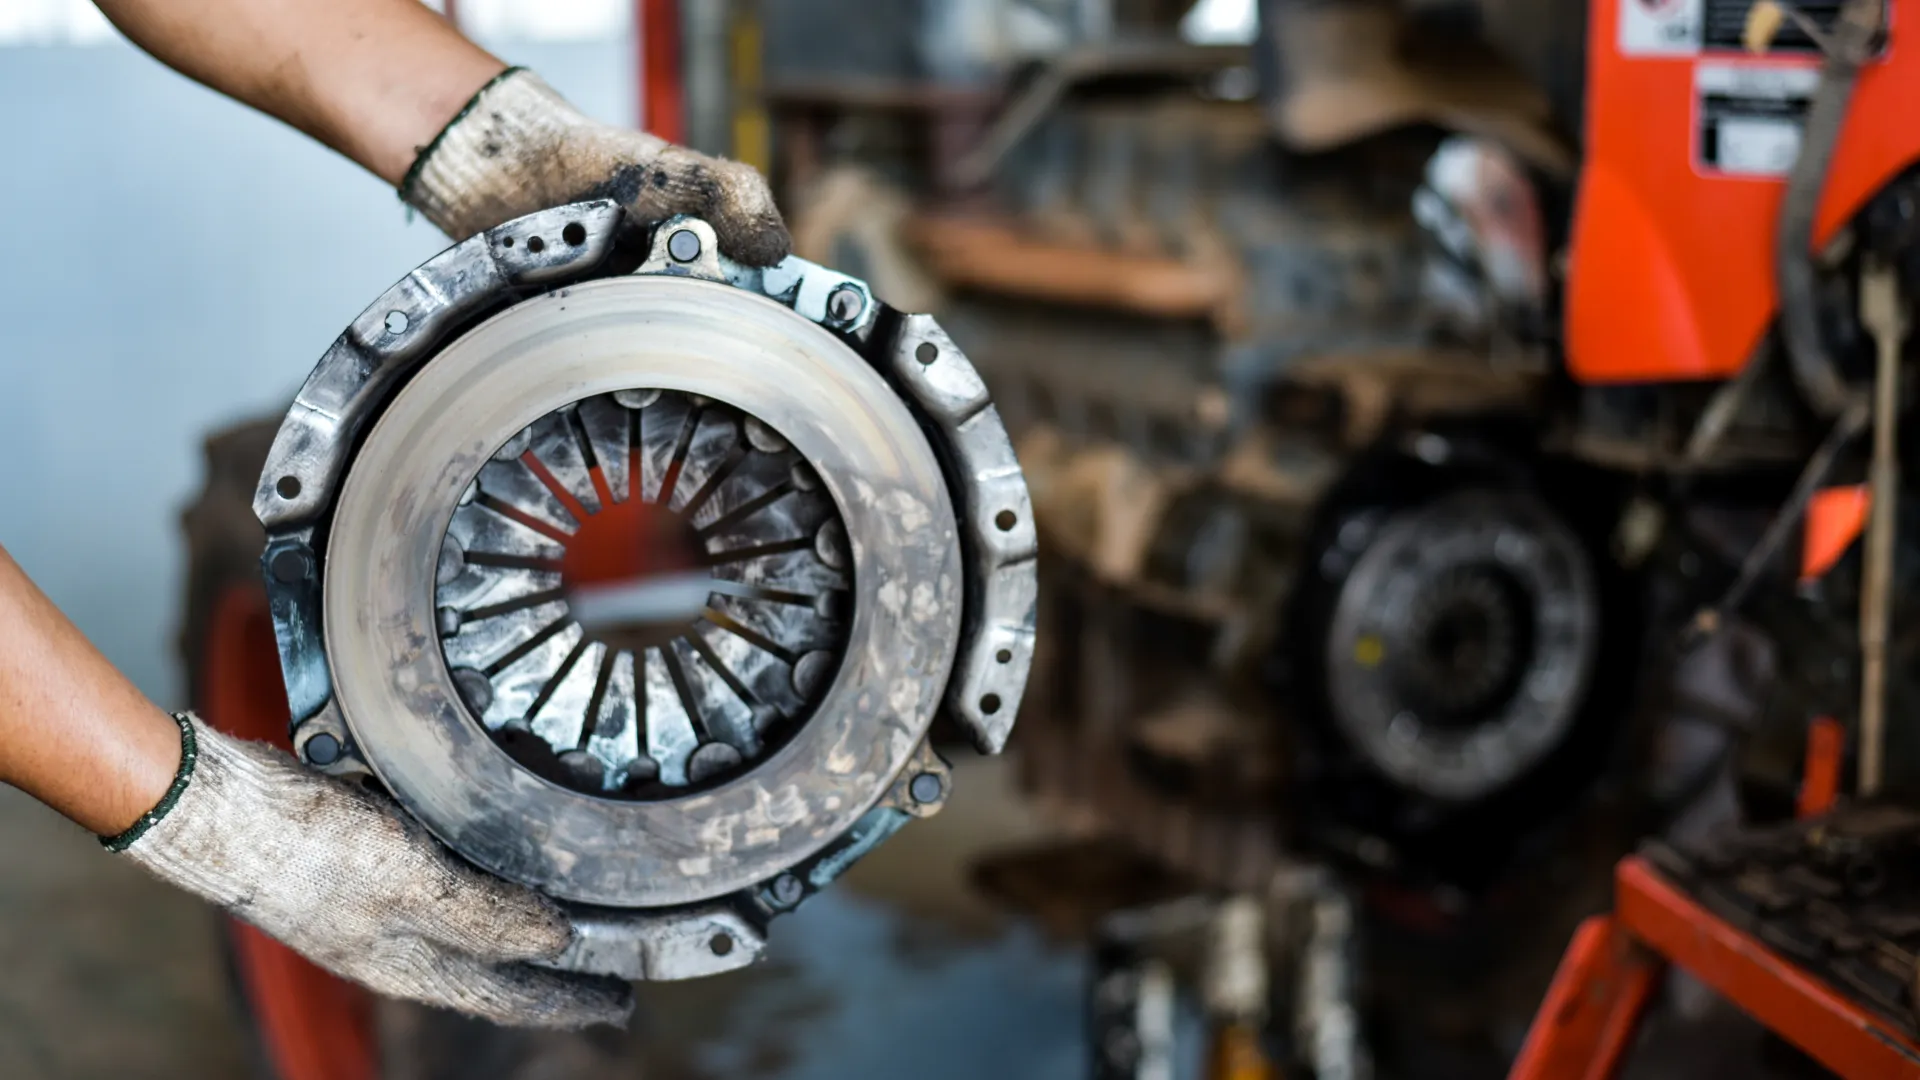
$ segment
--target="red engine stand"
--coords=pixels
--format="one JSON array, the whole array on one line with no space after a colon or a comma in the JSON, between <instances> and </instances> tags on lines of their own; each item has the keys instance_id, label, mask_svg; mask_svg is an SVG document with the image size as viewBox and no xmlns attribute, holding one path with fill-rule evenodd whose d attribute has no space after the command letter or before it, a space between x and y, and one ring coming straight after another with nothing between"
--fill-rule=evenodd
<instances>
[{"instance_id":1,"label":"red engine stand","mask_svg":"<svg viewBox=\"0 0 1920 1080\"><path fill-rule=\"evenodd\" d=\"M1616 909L1612 915L1590 918L1576 933L1509 1075L1509 1080L1602 1080L1616 1074L1662 973L1671 963L1729 999L1768 1029L1847 1080L1920 1078L1920 1047L1881 1019L1723 921L1667 881L1650 863L1637 856L1623 860L1616 870Z\"/></svg>"}]
</instances>

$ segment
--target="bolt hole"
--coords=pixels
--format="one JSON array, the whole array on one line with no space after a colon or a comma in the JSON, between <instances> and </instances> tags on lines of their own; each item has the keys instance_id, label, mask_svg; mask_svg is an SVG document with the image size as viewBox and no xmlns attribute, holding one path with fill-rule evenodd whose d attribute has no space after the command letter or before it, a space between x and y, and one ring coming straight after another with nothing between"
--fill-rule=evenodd
<instances>
[{"instance_id":1,"label":"bolt hole","mask_svg":"<svg viewBox=\"0 0 1920 1080\"><path fill-rule=\"evenodd\" d=\"M1011 662L1013 654L1010 649L1002 649L997 651L995 658L998 663L1003 664L1007 664Z\"/></svg>"},{"instance_id":2,"label":"bolt hole","mask_svg":"<svg viewBox=\"0 0 1920 1080\"><path fill-rule=\"evenodd\" d=\"M562 229L562 238L568 245L577 247L583 245L587 239L585 227L577 222L571 222Z\"/></svg>"},{"instance_id":3,"label":"bolt hole","mask_svg":"<svg viewBox=\"0 0 1920 1080\"><path fill-rule=\"evenodd\" d=\"M938 347L931 342L923 342L917 348L915 354L917 360L924 365L930 365L938 358L939 352Z\"/></svg>"},{"instance_id":4,"label":"bolt hole","mask_svg":"<svg viewBox=\"0 0 1920 1080\"><path fill-rule=\"evenodd\" d=\"M542 238L538 236L533 236L528 239L527 244L527 250L534 254L539 254L544 250L545 244Z\"/></svg>"},{"instance_id":5,"label":"bolt hole","mask_svg":"<svg viewBox=\"0 0 1920 1080\"><path fill-rule=\"evenodd\" d=\"M995 516L994 521L998 529L1003 532L1010 531L1014 528L1018 521L1017 515L1012 510L1002 510Z\"/></svg>"},{"instance_id":6,"label":"bolt hole","mask_svg":"<svg viewBox=\"0 0 1920 1080\"><path fill-rule=\"evenodd\" d=\"M276 481L275 490L281 498L290 500L298 497L302 489L301 483L295 476L283 476Z\"/></svg>"},{"instance_id":7,"label":"bolt hole","mask_svg":"<svg viewBox=\"0 0 1920 1080\"><path fill-rule=\"evenodd\" d=\"M723 957L728 955L734 950L734 942L731 936L725 933L715 934L711 940L709 946L714 955Z\"/></svg>"},{"instance_id":8,"label":"bolt hole","mask_svg":"<svg viewBox=\"0 0 1920 1080\"><path fill-rule=\"evenodd\" d=\"M397 311L390 311L385 318L384 325L387 333L391 335L399 335L405 333L411 323L405 312Z\"/></svg>"},{"instance_id":9,"label":"bolt hole","mask_svg":"<svg viewBox=\"0 0 1920 1080\"><path fill-rule=\"evenodd\" d=\"M511 236L508 236L502 239L502 246L506 248L512 248L515 244L515 238Z\"/></svg>"},{"instance_id":10,"label":"bolt hole","mask_svg":"<svg viewBox=\"0 0 1920 1080\"><path fill-rule=\"evenodd\" d=\"M1002 701L998 695L989 693L981 698L979 704L981 710L984 714L991 715L997 714L1001 707Z\"/></svg>"}]
</instances>

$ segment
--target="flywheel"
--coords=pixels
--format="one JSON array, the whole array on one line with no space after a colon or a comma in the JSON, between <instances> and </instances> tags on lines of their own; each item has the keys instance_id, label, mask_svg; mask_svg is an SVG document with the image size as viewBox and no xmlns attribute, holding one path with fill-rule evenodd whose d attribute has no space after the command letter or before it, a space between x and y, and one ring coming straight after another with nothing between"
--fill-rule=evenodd
<instances>
[{"instance_id":1,"label":"flywheel","mask_svg":"<svg viewBox=\"0 0 1920 1080\"><path fill-rule=\"evenodd\" d=\"M706 223L683 217L658 226L632 249L617 205L586 202L521 218L451 248L399 282L347 328L310 376L278 433L254 502L270 537L264 563L300 756L312 767L375 784L466 860L572 905L583 932L562 966L631 978L680 979L743 966L760 953L768 925L906 822L943 804L951 779L928 734L942 710L986 753L1004 747L1025 685L1034 640L1034 536L1024 481L980 377L932 318L892 311L860 281L793 257L764 271L726 261Z\"/></svg>"},{"instance_id":2,"label":"flywheel","mask_svg":"<svg viewBox=\"0 0 1920 1080\"><path fill-rule=\"evenodd\" d=\"M1483 799L1520 779L1567 740L1588 697L1599 647L1601 597L1590 557L1574 533L1544 504L1522 493L1467 489L1395 513L1376 523L1358 520L1338 538L1331 565L1347 565L1326 630L1325 682L1332 715L1341 733L1377 771L1408 790L1457 804Z\"/></svg>"}]
</instances>

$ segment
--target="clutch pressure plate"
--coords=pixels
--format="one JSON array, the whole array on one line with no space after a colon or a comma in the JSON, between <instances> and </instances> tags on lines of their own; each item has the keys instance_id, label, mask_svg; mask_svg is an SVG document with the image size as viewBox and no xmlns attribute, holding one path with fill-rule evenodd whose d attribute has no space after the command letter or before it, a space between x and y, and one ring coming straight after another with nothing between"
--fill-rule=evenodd
<instances>
[{"instance_id":1,"label":"clutch pressure plate","mask_svg":"<svg viewBox=\"0 0 1920 1080\"><path fill-rule=\"evenodd\" d=\"M583 203L524 217L448 249L387 291L333 344L305 384L278 433L253 504L270 537L264 562L299 754L312 767L378 784L445 843L481 868L533 887L573 907L583 932L560 966L633 978L684 978L739 967L760 953L767 926L912 817L937 811L949 789L948 771L927 740L941 709L986 753L1004 746L1026 680L1033 642L1035 544L1026 489L1004 430L973 367L931 318L889 310L861 282L794 258L762 271L726 261L705 222L677 218L634 247L615 204Z\"/></svg>"}]
</instances>

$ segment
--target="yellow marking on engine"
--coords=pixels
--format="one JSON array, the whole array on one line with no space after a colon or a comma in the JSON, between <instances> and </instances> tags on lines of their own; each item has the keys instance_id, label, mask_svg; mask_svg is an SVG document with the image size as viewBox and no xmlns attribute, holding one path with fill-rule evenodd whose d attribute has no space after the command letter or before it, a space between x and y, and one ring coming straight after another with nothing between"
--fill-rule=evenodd
<instances>
[{"instance_id":1,"label":"yellow marking on engine","mask_svg":"<svg viewBox=\"0 0 1920 1080\"><path fill-rule=\"evenodd\" d=\"M1353 653L1355 661L1364 667L1371 668L1377 667L1384 658L1384 642L1376 635L1364 635L1355 642Z\"/></svg>"}]
</instances>

